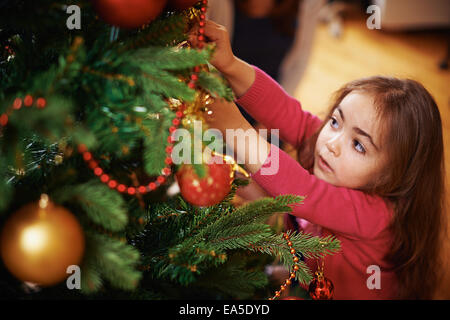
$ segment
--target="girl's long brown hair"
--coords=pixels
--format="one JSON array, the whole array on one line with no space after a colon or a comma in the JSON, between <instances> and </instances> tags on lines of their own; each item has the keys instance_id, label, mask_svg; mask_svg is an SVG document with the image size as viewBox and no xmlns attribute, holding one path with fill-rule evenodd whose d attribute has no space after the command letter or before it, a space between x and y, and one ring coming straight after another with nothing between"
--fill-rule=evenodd
<instances>
[{"instance_id":1,"label":"girl's long brown hair","mask_svg":"<svg viewBox=\"0 0 450 320\"><path fill-rule=\"evenodd\" d=\"M391 265L398 278L398 299L431 299L443 272L441 268L441 250L447 226L445 210L445 176L442 126L439 110L433 98L423 86L415 80L376 76L352 81L336 92L329 114L317 132L302 144L298 150L298 161L307 169L312 170L314 163L314 148L320 131L328 122L334 110L347 94L355 90L369 94L373 97L377 113L380 120L383 144L385 151L389 158L389 163L378 179L360 189L369 194L381 196L392 206L394 213L390 226L393 238L391 247L385 258Z\"/></svg>"}]
</instances>

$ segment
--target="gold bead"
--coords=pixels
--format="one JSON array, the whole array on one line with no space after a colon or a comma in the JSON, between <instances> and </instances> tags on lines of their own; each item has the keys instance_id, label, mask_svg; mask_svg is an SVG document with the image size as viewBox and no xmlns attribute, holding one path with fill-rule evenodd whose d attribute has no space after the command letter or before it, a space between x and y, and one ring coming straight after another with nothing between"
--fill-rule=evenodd
<instances>
[{"instance_id":1,"label":"gold bead","mask_svg":"<svg viewBox=\"0 0 450 320\"><path fill-rule=\"evenodd\" d=\"M298 257L294 257L293 260L294 262L298 262L299 260L299 258Z\"/></svg>"},{"instance_id":2,"label":"gold bead","mask_svg":"<svg viewBox=\"0 0 450 320\"><path fill-rule=\"evenodd\" d=\"M291 248L290 251L291 254L295 254L296 253L295 249Z\"/></svg>"},{"instance_id":3,"label":"gold bead","mask_svg":"<svg viewBox=\"0 0 450 320\"><path fill-rule=\"evenodd\" d=\"M299 270L299 266L297 264L293 266L293 270L298 271Z\"/></svg>"},{"instance_id":4,"label":"gold bead","mask_svg":"<svg viewBox=\"0 0 450 320\"><path fill-rule=\"evenodd\" d=\"M290 248L292 246L292 242L290 241L288 241L287 244Z\"/></svg>"},{"instance_id":5,"label":"gold bead","mask_svg":"<svg viewBox=\"0 0 450 320\"><path fill-rule=\"evenodd\" d=\"M291 282L288 278L285 282L286 285L290 285L291 283Z\"/></svg>"},{"instance_id":6,"label":"gold bead","mask_svg":"<svg viewBox=\"0 0 450 320\"><path fill-rule=\"evenodd\" d=\"M60 165L63 161L63 156L59 154L55 156L54 161L56 165Z\"/></svg>"}]
</instances>

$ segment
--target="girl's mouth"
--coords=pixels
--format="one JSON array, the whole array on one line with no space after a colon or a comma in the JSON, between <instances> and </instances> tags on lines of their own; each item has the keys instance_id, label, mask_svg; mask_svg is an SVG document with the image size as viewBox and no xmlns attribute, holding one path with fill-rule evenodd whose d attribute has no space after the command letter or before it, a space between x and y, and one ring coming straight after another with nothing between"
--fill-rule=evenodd
<instances>
[{"instance_id":1,"label":"girl's mouth","mask_svg":"<svg viewBox=\"0 0 450 320\"><path fill-rule=\"evenodd\" d=\"M333 170L324 159L320 156L317 158L319 159L318 163L320 168L324 171L329 172L333 172Z\"/></svg>"}]
</instances>

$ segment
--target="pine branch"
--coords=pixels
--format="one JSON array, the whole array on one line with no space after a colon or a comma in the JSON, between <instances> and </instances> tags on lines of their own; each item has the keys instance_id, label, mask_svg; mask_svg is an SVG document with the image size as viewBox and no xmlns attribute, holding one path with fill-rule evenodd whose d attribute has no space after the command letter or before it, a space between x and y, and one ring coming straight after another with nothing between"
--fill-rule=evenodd
<instances>
[{"instance_id":1,"label":"pine branch","mask_svg":"<svg viewBox=\"0 0 450 320\"><path fill-rule=\"evenodd\" d=\"M96 270L115 287L126 290L132 290L136 288L141 277L141 273L135 270L135 266L139 263L139 253L135 248L116 240L99 234L87 233L86 235L88 246L90 250L89 256L92 257L89 261ZM87 273L91 276L90 280L95 282L92 291L98 288L98 277L96 278L95 273Z\"/></svg>"},{"instance_id":2,"label":"pine branch","mask_svg":"<svg viewBox=\"0 0 450 320\"><path fill-rule=\"evenodd\" d=\"M65 187L58 191L52 196L56 202L64 203L65 202L73 202L81 206L81 207L90 219L94 222L111 231L120 231L125 227L128 221L127 213L124 200L117 192L100 183L96 180L91 181L83 184Z\"/></svg>"}]
</instances>

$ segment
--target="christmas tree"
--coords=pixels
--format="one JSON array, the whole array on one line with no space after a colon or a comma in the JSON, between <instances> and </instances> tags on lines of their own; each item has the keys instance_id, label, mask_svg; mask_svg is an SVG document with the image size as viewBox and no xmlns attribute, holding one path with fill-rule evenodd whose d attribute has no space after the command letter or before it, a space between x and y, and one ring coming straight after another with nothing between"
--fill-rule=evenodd
<instances>
[{"instance_id":1,"label":"christmas tree","mask_svg":"<svg viewBox=\"0 0 450 320\"><path fill-rule=\"evenodd\" d=\"M173 133L181 127L194 135L194 121L201 121L209 103L216 98L233 99L233 95L223 78L207 63L215 48L204 44L202 31L207 1L149 0L117 1L79 1L74 5L68 1L19 1L1 0L0 5L0 165L1 295L20 298L29 297L183 299L195 297L209 299L254 297L256 289L266 287L268 282L259 257L277 258L292 272L290 278L306 284L312 279L310 270L298 257L299 252L306 257L318 257L339 251L339 242L333 237L320 238L300 233L281 233L265 223L267 218L276 213L290 212L293 205L301 205L304 197L291 195L263 199L237 207L233 201L237 188L248 183L248 179L238 179L233 173L237 165L229 161L219 164L175 165L171 158L176 143ZM199 46L192 49L187 41L190 30L198 25ZM201 184L202 189L190 190L189 182L202 183L209 178L212 183ZM181 193L171 190L186 180L186 186L180 186ZM211 196L208 202L200 202L204 195ZM78 272L81 277L78 285L76 277L69 281ZM71 283L78 290L68 290Z\"/></svg>"}]
</instances>

